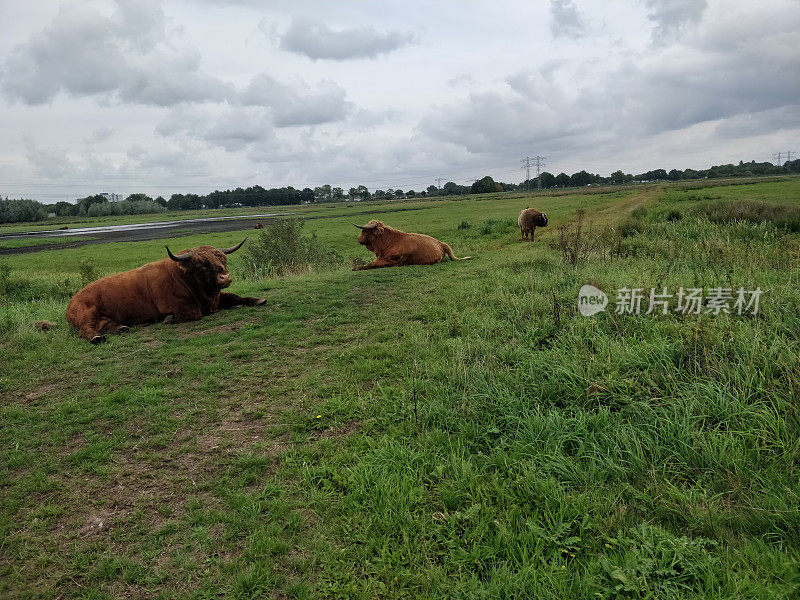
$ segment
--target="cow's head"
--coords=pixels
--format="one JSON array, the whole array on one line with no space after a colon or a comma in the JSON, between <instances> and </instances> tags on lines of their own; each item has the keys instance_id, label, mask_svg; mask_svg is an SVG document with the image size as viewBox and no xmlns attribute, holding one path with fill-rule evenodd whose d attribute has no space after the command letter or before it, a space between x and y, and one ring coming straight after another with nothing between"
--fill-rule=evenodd
<instances>
[{"instance_id":1,"label":"cow's head","mask_svg":"<svg viewBox=\"0 0 800 600\"><path fill-rule=\"evenodd\" d=\"M371 249L370 246L385 232L385 227L382 222L375 220L371 220L366 226L359 226L353 223L353 225L362 230L358 237L358 242L361 244L366 246Z\"/></svg>"},{"instance_id":2,"label":"cow's head","mask_svg":"<svg viewBox=\"0 0 800 600\"><path fill-rule=\"evenodd\" d=\"M546 213L542 212L541 212L538 219L538 226L543 227L547 227L549 222Z\"/></svg>"},{"instance_id":3,"label":"cow's head","mask_svg":"<svg viewBox=\"0 0 800 600\"><path fill-rule=\"evenodd\" d=\"M179 264L180 268L203 292L210 293L218 292L231 284L231 276L226 267L227 255L239 249L247 239L246 237L242 242L230 248L218 249L212 246L202 246L175 255L166 247L168 255L171 259Z\"/></svg>"}]
</instances>

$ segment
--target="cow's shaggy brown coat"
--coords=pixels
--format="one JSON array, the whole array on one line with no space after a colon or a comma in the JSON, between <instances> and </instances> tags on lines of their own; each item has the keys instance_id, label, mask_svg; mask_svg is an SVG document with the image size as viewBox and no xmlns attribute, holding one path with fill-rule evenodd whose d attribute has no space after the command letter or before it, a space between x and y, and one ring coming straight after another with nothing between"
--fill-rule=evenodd
<instances>
[{"instance_id":1,"label":"cow's shaggy brown coat","mask_svg":"<svg viewBox=\"0 0 800 600\"><path fill-rule=\"evenodd\" d=\"M72 298L66 310L66 317L69 323L77 329L81 337L95 343L105 341L104 333L124 333L131 325L146 324L161 321L168 323L196 320L215 311L240 305L255 306L263 304L266 300L221 292L231 284L231 277L226 267L226 255L240 248L243 242L229 249L218 249L211 246L201 246L174 256L167 247L168 257L132 270L102 278L87 285Z\"/></svg>"},{"instance_id":2,"label":"cow's shaggy brown coat","mask_svg":"<svg viewBox=\"0 0 800 600\"><path fill-rule=\"evenodd\" d=\"M536 227L548 227L548 218L546 213L527 207L519 213L518 222L523 240L527 239L528 234L530 234L530 241L533 241Z\"/></svg>"},{"instance_id":3,"label":"cow's shaggy brown coat","mask_svg":"<svg viewBox=\"0 0 800 600\"><path fill-rule=\"evenodd\" d=\"M472 257L457 258L453 253L449 245L425 234L403 232L388 226L377 220L371 220L367 225L363 226L354 225L362 230L357 241L376 254L376 259L367 264L353 269L361 270L408 265L427 265L440 262L448 255L452 260L465 260Z\"/></svg>"}]
</instances>

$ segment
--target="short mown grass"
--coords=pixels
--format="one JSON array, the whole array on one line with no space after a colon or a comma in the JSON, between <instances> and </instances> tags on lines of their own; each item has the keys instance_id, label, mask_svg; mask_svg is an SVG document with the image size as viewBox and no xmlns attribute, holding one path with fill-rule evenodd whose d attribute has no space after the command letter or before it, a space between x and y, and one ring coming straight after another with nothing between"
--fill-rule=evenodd
<instances>
[{"instance_id":1,"label":"short mown grass","mask_svg":"<svg viewBox=\"0 0 800 600\"><path fill-rule=\"evenodd\" d=\"M195 323L141 327L95 348L76 337L60 316L85 273L104 275L162 257L164 240L5 257L0 422L0 595L14 597L291 598L794 598L800 591L800 411L800 298L797 293L800 236L768 220L715 222L695 209L707 201L749 201L797 206L799 179L720 188L654 190L528 198L465 198L381 218L396 228L433 234L473 261L351 273L352 261L370 259L348 218L306 222L302 232L344 260L294 276L243 280L245 251L230 256L234 292L267 297L266 307L227 310ZM612 309L587 319L576 312L577 290L588 281L611 295L621 287L760 287L765 290L759 315L617 315ZM591 247L573 267L558 248L559 226L574 222L581 208ZM535 202L551 219L532 244L520 242L514 219L520 209ZM166 240L178 249L205 243L232 245L241 233ZM39 318L57 322L56 329L41 333L30 324ZM633 236L619 228L630 217L643 225Z\"/></svg>"}]
</instances>

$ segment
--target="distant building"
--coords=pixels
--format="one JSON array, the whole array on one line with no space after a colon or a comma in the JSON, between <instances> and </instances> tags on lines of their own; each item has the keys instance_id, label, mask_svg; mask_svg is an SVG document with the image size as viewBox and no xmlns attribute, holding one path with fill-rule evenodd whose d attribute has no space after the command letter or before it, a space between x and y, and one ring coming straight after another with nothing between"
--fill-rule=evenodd
<instances>
[{"instance_id":1,"label":"distant building","mask_svg":"<svg viewBox=\"0 0 800 600\"><path fill-rule=\"evenodd\" d=\"M112 202L122 201L124 197L120 194L108 193L100 193L99 195L105 198L107 201Z\"/></svg>"}]
</instances>

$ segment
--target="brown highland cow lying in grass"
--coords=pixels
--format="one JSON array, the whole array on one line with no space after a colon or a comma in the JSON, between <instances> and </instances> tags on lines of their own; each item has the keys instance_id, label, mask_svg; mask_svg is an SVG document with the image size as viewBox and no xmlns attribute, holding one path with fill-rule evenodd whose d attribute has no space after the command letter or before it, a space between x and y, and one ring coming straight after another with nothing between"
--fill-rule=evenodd
<instances>
[{"instance_id":1,"label":"brown highland cow lying in grass","mask_svg":"<svg viewBox=\"0 0 800 600\"><path fill-rule=\"evenodd\" d=\"M426 265L438 263L448 256L453 260L465 260L472 257L457 258L453 253L449 245L427 235L414 233L406 233L384 225L381 221L371 220L366 226L353 225L362 230L357 241L376 254L376 259L372 262L353 269L361 270L408 265Z\"/></svg>"},{"instance_id":2,"label":"brown highland cow lying in grass","mask_svg":"<svg viewBox=\"0 0 800 600\"><path fill-rule=\"evenodd\" d=\"M196 320L217 310L241 305L252 306L262 305L266 300L221 292L231 284L231 277L226 267L226 255L238 250L246 239L232 248L218 249L211 246L201 246L174 256L167 247L168 257L132 270L102 278L87 285L72 298L66 310L66 318L79 332L80 336L94 343L105 341L104 333L125 333L131 325L146 324L161 321L168 323Z\"/></svg>"}]
</instances>

